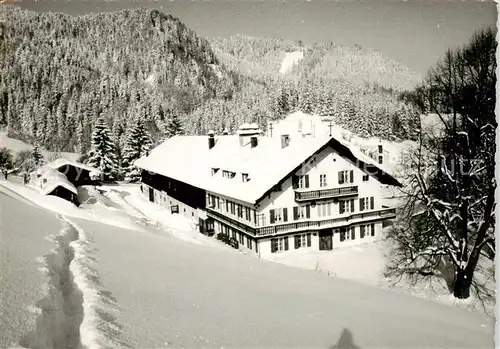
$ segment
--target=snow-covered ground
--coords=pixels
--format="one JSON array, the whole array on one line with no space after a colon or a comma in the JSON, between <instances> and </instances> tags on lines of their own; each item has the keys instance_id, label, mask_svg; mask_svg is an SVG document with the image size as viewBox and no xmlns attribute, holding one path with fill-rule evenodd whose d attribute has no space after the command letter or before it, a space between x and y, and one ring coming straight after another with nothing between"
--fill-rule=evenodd
<instances>
[{"instance_id":1,"label":"snow-covered ground","mask_svg":"<svg viewBox=\"0 0 500 349\"><path fill-rule=\"evenodd\" d=\"M7 195L0 193L0 207L10 210L1 217L10 234L2 227L2 246L10 246L15 255L21 249L24 261L33 263L31 268L17 270L1 257L6 268L11 268L19 279L18 285L11 279L2 279L2 287L11 291L1 291L3 303L10 303L23 290L27 295L18 309L27 309L41 297L29 283L35 280L43 281L32 274L37 267L34 262L55 247L52 257L44 260L54 271L45 277L47 285L52 283L51 298L39 316L38 335L32 337L39 347L51 347L50 337L60 341L58 346L70 348L82 343L88 348L161 347L185 348L206 347L285 347L289 348L346 346L345 340L358 347L411 347L478 348L493 347L493 321L483 314L447 306L306 270L293 268L237 253L233 249L216 248L178 238L175 234L165 234L152 225L141 226L130 218L127 229L112 223L107 214L139 215L133 203L127 208L119 200L130 195L116 195L107 190L108 201L92 192L87 192L89 205L103 205L104 209L97 210L93 220L83 213L80 219L72 210L65 208L72 217L60 219L59 230L54 223L55 216L47 211L32 212L33 208L22 201L13 202ZM43 206L61 210L50 198L36 195L21 185L8 182L7 187L14 189ZM8 341L1 341L0 346L14 345L23 339L28 328L33 328L34 314L30 326L14 326ZM52 235L52 244L40 245L39 240ZM58 278L68 279L67 287L61 287ZM133 186L124 186L116 191L133 190ZM21 229L32 234L23 239ZM2 305L2 324L7 315ZM0 329L3 338L7 332L2 325ZM2 185L2 191L14 195ZM55 304L58 311L50 313ZM23 221L23 226L13 216Z\"/></svg>"},{"instance_id":2,"label":"snow-covered ground","mask_svg":"<svg viewBox=\"0 0 500 349\"><path fill-rule=\"evenodd\" d=\"M37 303L45 297L48 291L46 286L47 278L42 268L44 268L43 256L48 255L55 246L48 238L60 231L60 225L55 214L18 199L15 193L9 192L8 195L0 193L0 348L16 347L25 343L27 334L36 329L36 321L38 313Z\"/></svg>"},{"instance_id":3,"label":"snow-covered ground","mask_svg":"<svg viewBox=\"0 0 500 349\"><path fill-rule=\"evenodd\" d=\"M287 72L304 57L304 52L300 51L295 51L293 52L289 52L285 53L285 56L283 60L280 68L280 72L281 74L285 74Z\"/></svg>"}]
</instances>

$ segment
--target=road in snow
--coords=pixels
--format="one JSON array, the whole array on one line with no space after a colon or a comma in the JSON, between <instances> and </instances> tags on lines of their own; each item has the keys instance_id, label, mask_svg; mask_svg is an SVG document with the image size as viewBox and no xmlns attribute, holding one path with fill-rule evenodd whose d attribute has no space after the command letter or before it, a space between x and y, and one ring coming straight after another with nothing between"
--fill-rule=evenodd
<instances>
[{"instance_id":1,"label":"road in snow","mask_svg":"<svg viewBox=\"0 0 500 349\"><path fill-rule=\"evenodd\" d=\"M197 348L202 347L266 347L309 348L348 347L350 343L360 348L386 347L407 348L441 347L446 348L493 348L494 322L484 315L374 288L312 272L288 267L230 251L186 242L156 230L140 232L78 218L69 218L78 225L70 232L79 239L68 244L74 252L71 265L78 288L83 291L83 298L73 291L73 301L86 304L69 304L69 314L79 316L78 307L86 307L80 334L88 348L113 347ZM7 333L5 323L13 323L9 338L20 340L30 326L29 313L24 310L40 298L41 275L34 260L54 248L54 243L47 241L42 245L43 237L61 229L52 214L0 194L0 203L3 211L2 241L7 237L10 254L19 260L4 259L2 242L2 270L11 269L10 277L2 280L2 286L10 289L2 305L2 323L0 333ZM20 291L24 290L25 296L14 309L5 312L4 303L14 302ZM24 268L17 264L31 262Z\"/></svg>"}]
</instances>

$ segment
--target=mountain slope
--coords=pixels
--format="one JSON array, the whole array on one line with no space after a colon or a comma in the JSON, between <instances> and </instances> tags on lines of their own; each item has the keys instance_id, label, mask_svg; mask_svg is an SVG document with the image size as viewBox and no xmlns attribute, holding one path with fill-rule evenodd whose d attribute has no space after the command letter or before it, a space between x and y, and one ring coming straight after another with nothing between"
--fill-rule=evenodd
<instances>
[{"instance_id":1,"label":"mountain slope","mask_svg":"<svg viewBox=\"0 0 500 349\"><path fill-rule=\"evenodd\" d=\"M0 122L8 123L9 135L59 150L86 151L93 122L101 113L106 116L117 140L122 140L127 124L138 117L146 118L152 131L162 131L170 114L185 115L207 99L224 95L232 90L233 80L231 75L219 62L206 40L199 37L176 18L158 11L143 9L86 15L75 17L58 13L39 13L23 10L14 6L1 6L0 19L3 23L3 47L5 56L0 65Z\"/></svg>"},{"instance_id":2,"label":"mountain slope","mask_svg":"<svg viewBox=\"0 0 500 349\"><path fill-rule=\"evenodd\" d=\"M246 102L245 106L252 105L251 112L240 111L239 115L247 115L246 121L259 121L255 115L268 115L267 119L278 119L298 109L308 113L314 113L331 118L338 124L351 130L362 136L376 136L384 138L413 138L412 129L416 128L419 113L406 104L399 96L402 91L412 89L421 79L419 74L374 50L365 49L358 46L350 47L338 46L331 43L304 45L300 42L287 41L275 38L257 38L245 36L235 36L227 39L213 39L211 43L216 53L225 64L248 78L247 88L252 88L255 81L262 83L265 87L261 96L258 103ZM280 74L280 66L291 52L302 52L304 57L285 74Z\"/></svg>"}]
</instances>

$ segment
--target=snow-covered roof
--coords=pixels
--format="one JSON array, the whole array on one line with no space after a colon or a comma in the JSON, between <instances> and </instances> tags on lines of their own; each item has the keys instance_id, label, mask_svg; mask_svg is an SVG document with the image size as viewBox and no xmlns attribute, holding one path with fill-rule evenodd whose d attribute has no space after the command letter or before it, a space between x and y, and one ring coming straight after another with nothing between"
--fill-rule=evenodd
<instances>
[{"instance_id":1,"label":"snow-covered roof","mask_svg":"<svg viewBox=\"0 0 500 349\"><path fill-rule=\"evenodd\" d=\"M77 190L75 186L70 182L69 182L64 174L49 166L45 165L36 171L41 175L38 180L41 184L41 193L46 195L53 191L53 190L59 186L63 187L77 195ZM45 178L46 182L44 184L43 181Z\"/></svg>"},{"instance_id":2,"label":"snow-covered roof","mask_svg":"<svg viewBox=\"0 0 500 349\"><path fill-rule=\"evenodd\" d=\"M145 170L166 176L203 189L250 203L255 203L269 190L283 179L312 155L328 144L342 148L365 163L378 168L371 159L353 148L344 141L328 137L290 137L290 142L287 147L281 148L281 137L258 137L258 145L252 148L250 144L240 146L238 136L232 135L215 136L215 146L209 150L208 143L208 136L174 136L152 150L149 155L141 158L134 162L136 166ZM235 179L228 179L219 174L223 171L228 171L236 173ZM242 179L242 173L248 174L250 180L245 183ZM211 172L212 167L220 170L214 177ZM384 177L381 181L386 181L388 177Z\"/></svg>"},{"instance_id":3,"label":"snow-covered roof","mask_svg":"<svg viewBox=\"0 0 500 349\"><path fill-rule=\"evenodd\" d=\"M101 171L94 167L78 162L74 161L64 158L60 158L44 165L54 169L58 169L63 166L69 165L75 167L81 168L90 172L91 172L95 173L100 175Z\"/></svg>"},{"instance_id":4,"label":"snow-covered roof","mask_svg":"<svg viewBox=\"0 0 500 349\"><path fill-rule=\"evenodd\" d=\"M55 188L60 187L58 186L63 187L68 190L77 195L77 189L69 182L70 181L57 179L58 180L51 180L44 184L41 190L41 193L46 195L52 192Z\"/></svg>"}]
</instances>

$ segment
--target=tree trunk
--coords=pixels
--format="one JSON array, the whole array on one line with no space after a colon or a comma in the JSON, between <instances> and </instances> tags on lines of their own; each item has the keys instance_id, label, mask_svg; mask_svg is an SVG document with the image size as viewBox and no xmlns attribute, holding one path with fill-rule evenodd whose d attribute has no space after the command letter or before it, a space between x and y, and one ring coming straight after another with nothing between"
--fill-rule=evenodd
<instances>
[{"instance_id":1,"label":"tree trunk","mask_svg":"<svg viewBox=\"0 0 500 349\"><path fill-rule=\"evenodd\" d=\"M459 299L465 299L469 298L470 294L470 290L471 284L472 279L468 276L465 270L459 270L456 275L455 281L453 289L454 296Z\"/></svg>"}]
</instances>

